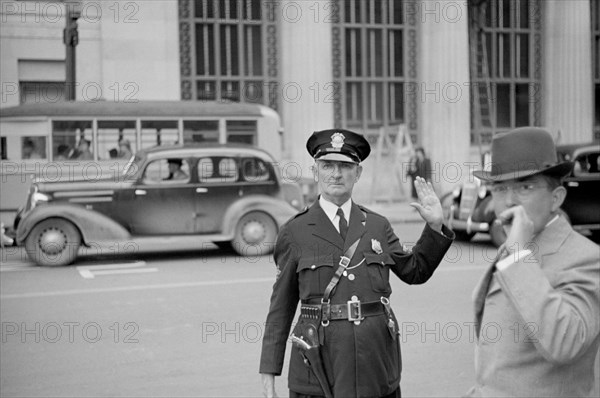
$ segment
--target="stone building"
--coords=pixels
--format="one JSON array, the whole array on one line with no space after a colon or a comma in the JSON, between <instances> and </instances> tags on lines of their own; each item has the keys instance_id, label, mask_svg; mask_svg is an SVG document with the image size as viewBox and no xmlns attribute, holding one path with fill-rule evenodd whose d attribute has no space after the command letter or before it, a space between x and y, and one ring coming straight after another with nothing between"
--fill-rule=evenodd
<instances>
[{"instance_id":1,"label":"stone building","mask_svg":"<svg viewBox=\"0 0 600 398\"><path fill-rule=\"evenodd\" d=\"M547 126L560 143L582 142L600 138L600 8L596 0L271 0L35 1L1 0L1 107L27 102L63 100L66 88L63 30L69 9L79 10L76 100L206 100L255 102L270 106L280 114L284 130L284 158L298 163L308 172L311 161L302 148L311 131L340 126L367 134L376 149L366 168L371 170L358 193L373 200L373 194L394 195L383 188L390 176L389 159L407 161L392 154L401 150L395 143L398 131L404 131L414 144L422 145L433 162L435 183L444 192L468 175L467 170L477 164L493 133L524 125Z\"/></svg>"}]
</instances>

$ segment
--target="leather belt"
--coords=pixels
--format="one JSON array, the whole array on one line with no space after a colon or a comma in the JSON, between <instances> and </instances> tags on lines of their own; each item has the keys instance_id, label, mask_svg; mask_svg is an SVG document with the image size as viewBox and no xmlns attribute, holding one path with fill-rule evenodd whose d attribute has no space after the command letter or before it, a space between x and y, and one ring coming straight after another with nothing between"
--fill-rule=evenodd
<instances>
[{"instance_id":1,"label":"leather belt","mask_svg":"<svg viewBox=\"0 0 600 398\"><path fill-rule=\"evenodd\" d=\"M366 302L362 303L358 300L354 301L350 300L344 304L302 304L301 309L300 316L305 318L316 319L321 318L322 321L337 320L344 320L356 322L361 320L365 317L383 314L386 312L384 306L380 301Z\"/></svg>"}]
</instances>

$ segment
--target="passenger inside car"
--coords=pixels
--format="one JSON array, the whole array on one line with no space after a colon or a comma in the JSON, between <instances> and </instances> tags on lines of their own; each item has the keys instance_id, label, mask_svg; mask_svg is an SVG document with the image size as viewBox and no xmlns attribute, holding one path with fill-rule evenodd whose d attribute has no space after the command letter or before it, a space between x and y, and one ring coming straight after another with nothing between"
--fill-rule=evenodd
<instances>
[{"instance_id":1,"label":"passenger inside car","mask_svg":"<svg viewBox=\"0 0 600 398\"><path fill-rule=\"evenodd\" d=\"M189 179L189 175L182 170L182 166L183 162L181 159L168 159L169 176L163 180L168 181L181 181Z\"/></svg>"}]
</instances>

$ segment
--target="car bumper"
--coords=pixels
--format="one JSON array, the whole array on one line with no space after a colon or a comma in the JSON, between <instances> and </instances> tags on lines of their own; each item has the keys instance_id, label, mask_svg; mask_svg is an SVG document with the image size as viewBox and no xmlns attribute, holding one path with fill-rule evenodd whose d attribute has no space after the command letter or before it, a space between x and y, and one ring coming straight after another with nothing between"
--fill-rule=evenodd
<instances>
[{"instance_id":1,"label":"car bumper","mask_svg":"<svg viewBox=\"0 0 600 398\"><path fill-rule=\"evenodd\" d=\"M448 222L448 227L453 230L465 231L468 233L489 232L490 227L489 223L485 222L473 222L470 218L466 220L453 219L451 218Z\"/></svg>"}]
</instances>

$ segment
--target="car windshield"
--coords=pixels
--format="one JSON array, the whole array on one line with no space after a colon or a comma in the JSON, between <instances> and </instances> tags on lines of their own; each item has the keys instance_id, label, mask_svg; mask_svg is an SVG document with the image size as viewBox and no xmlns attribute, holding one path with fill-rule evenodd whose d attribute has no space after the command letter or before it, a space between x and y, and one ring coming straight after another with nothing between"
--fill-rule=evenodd
<instances>
[{"instance_id":1,"label":"car windshield","mask_svg":"<svg viewBox=\"0 0 600 398\"><path fill-rule=\"evenodd\" d=\"M134 156L132 156L125 166L123 170L122 176L126 179L133 178L138 172L144 160L144 156L139 153Z\"/></svg>"}]
</instances>

